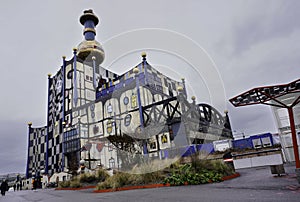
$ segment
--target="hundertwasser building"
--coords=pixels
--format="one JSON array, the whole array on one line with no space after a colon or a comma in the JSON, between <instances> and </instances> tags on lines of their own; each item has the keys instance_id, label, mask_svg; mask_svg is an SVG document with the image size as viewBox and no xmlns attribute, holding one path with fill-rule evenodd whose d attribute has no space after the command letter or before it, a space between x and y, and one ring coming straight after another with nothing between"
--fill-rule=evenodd
<instances>
[{"instance_id":1,"label":"hundertwasser building","mask_svg":"<svg viewBox=\"0 0 300 202\"><path fill-rule=\"evenodd\" d=\"M122 74L116 74L101 66L105 55L102 46L95 39L96 32L95 27L100 22L92 10L86 10L80 18L80 22L84 27L83 33L84 39L73 52L73 57L68 61L64 56L62 65L54 75L48 75L48 95L47 122L46 126L38 128L29 123L28 138L28 155L26 171L26 178L37 177L42 171L49 175L58 172L76 170L79 166L79 161L84 159L89 168L94 170L99 164L106 168L119 169L127 169L142 157L149 159L163 159L185 154L190 145L201 145L215 140L232 138L230 123L227 113L222 114L208 104L197 104L193 96L191 104L187 99L187 93L184 79L176 81L161 73L147 62L146 54L142 53L142 61Z\"/></svg>"}]
</instances>

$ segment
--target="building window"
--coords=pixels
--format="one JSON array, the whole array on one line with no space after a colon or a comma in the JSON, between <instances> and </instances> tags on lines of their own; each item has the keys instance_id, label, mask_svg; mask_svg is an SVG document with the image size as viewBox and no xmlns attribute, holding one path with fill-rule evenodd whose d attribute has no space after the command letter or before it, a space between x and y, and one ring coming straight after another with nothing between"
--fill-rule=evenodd
<instances>
[{"instance_id":1,"label":"building window","mask_svg":"<svg viewBox=\"0 0 300 202\"><path fill-rule=\"evenodd\" d=\"M110 153L113 149L113 147L112 143L109 143L108 146L108 151L110 151Z\"/></svg>"},{"instance_id":2,"label":"building window","mask_svg":"<svg viewBox=\"0 0 300 202\"><path fill-rule=\"evenodd\" d=\"M113 112L113 108L111 104L110 103L107 107L107 111L108 113L112 113Z\"/></svg>"},{"instance_id":3,"label":"building window","mask_svg":"<svg viewBox=\"0 0 300 202\"><path fill-rule=\"evenodd\" d=\"M126 95L123 100L125 106L126 105L129 103L129 99Z\"/></svg>"},{"instance_id":4,"label":"building window","mask_svg":"<svg viewBox=\"0 0 300 202\"><path fill-rule=\"evenodd\" d=\"M111 157L109 160L109 168L113 169L114 167L115 169L115 162L114 158Z\"/></svg>"},{"instance_id":5,"label":"building window","mask_svg":"<svg viewBox=\"0 0 300 202\"><path fill-rule=\"evenodd\" d=\"M129 114L128 113L125 117L124 121L124 125L127 126L129 126L130 125L132 116Z\"/></svg>"}]
</instances>

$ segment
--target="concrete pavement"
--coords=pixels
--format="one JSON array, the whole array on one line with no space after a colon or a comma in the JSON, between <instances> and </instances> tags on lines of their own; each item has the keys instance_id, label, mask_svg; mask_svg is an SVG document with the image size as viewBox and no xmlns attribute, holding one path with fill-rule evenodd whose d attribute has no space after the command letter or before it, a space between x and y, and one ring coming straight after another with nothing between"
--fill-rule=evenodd
<instances>
[{"instance_id":1,"label":"concrete pavement","mask_svg":"<svg viewBox=\"0 0 300 202\"><path fill-rule=\"evenodd\" d=\"M190 186L167 187L152 189L144 189L104 193L91 193L91 190L71 191L64 191L46 190L10 192L9 191L5 197L0 197L0 202L5 201L13 202L18 201L33 201L52 202L69 201L73 202L80 201L103 201L107 202L112 201L132 201L173 201L171 202L179 201L220 201L224 202L229 201L279 201L300 202L300 186L296 180L295 169L295 165L285 165L285 170L287 174L280 177L272 175L269 167L270 166L237 170L242 175L237 178L218 183Z\"/></svg>"},{"instance_id":2,"label":"concrete pavement","mask_svg":"<svg viewBox=\"0 0 300 202\"><path fill-rule=\"evenodd\" d=\"M289 190L293 192L297 192L300 193L300 185L298 184L295 172L295 164L285 164L284 166L286 174L279 176L271 174L270 166L268 166L253 168L241 169L237 170L242 176L232 180L230 180L220 184L212 184L207 186L227 188L243 189L250 189L273 190Z\"/></svg>"}]
</instances>

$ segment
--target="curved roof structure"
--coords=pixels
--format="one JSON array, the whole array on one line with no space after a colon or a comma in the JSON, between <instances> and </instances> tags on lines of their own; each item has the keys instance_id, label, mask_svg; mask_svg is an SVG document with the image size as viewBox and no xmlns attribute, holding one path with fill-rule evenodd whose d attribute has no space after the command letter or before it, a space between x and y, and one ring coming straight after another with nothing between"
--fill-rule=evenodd
<instances>
[{"instance_id":1,"label":"curved roof structure","mask_svg":"<svg viewBox=\"0 0 300 202\"><path fill-rule=\"evenodd\" d=\"M258 104L263 104L284 108L292 107L294 106L300 102L300 79L298 79L290 83L278 85L260 87L254 88L234 97L229 100L235 107Z\"/></svg>"}]
</instances>

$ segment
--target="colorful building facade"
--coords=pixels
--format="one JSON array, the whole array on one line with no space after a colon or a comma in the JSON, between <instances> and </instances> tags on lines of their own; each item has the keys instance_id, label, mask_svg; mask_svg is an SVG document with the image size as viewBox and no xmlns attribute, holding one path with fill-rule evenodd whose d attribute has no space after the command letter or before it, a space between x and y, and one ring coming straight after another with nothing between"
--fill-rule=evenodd
<instances>
[{"instance_id":1,"label":"colorful building facade","mask_svg":"<svg viewBox=\"0 0 300 202\"><path fill-rule=\"evenodd\" d=\"M197 104L193 96L192 103L188 102L184 79L176 81L161 73L147 62L146 53L142 53L142 61L134 67L122 74L116 74L102 67L101 64L104 59L104 52L99 42L95 41L95 26L100 22L92 10L86 10L80 18L80 22L84 27L84 41L79 44L78 49L74 49L72 59L68 60L63 56L63 63L55 75L48 75L48 104L47 125L43 127L34 127L29 122L28 147L28 155L26 177L40 176L41 172L51 175L57 172L77 170L80 162L83 158L90 169L102 166L106 168L126 170L136 163L138 158L157 159L173 158L187 152L184 150L192 144L198 145L210 142L215 140L232 138L230 123L227 112L223 115L214 108L208 104Z\"/></svg>"}]
</instances>

